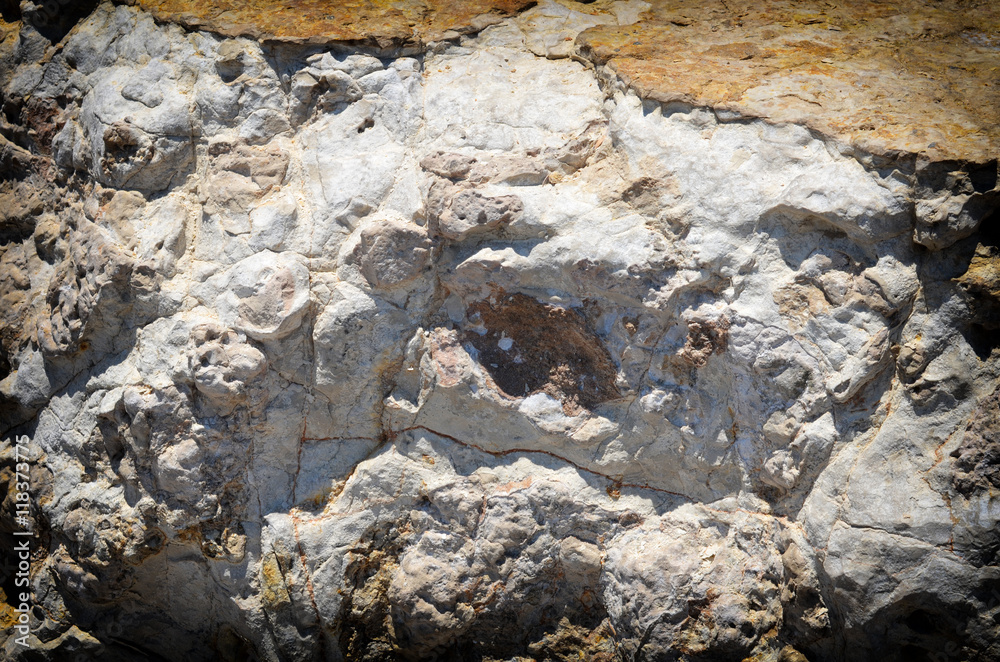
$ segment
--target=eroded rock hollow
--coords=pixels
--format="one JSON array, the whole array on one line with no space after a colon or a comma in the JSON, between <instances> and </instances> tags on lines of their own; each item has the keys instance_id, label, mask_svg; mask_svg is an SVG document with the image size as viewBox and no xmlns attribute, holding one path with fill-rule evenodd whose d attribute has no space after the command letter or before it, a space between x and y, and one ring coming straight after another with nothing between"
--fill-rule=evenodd
<instances>
[{"instance_id":1,"label":"eroded rock hollow","mask_svg":"<svg viewBox=\"0 0 1000 662\"><path fill-rule=\"evenodd\" d=\"M69 2L0 2L0 409L5 653L22 660L642 660L895 661L1000 659L1000 186L1000 10L994 2L556 1L329 3L317 0ZM21 541L30 540L30 571L17 574Z\"/></svg>"}]
</instances>

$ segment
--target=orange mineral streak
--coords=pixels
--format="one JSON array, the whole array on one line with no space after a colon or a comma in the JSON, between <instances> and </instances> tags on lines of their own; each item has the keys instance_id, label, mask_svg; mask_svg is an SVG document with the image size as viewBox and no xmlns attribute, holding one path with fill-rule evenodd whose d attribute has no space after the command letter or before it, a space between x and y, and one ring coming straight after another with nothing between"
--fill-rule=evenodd
<instances>
[{"instance_id":1,"label":"orange mineral streak","mask_svg":"<svg viewBox=\"0 0 1000 662\"><path fill-rule=\"evenodd\" d=\"M243 36L300 43L371 42L381 47L423 44L449 37L449 31L461 34L479 29L506 16L516 13L534 4L532 0L476 0L457 2L442 0L416 0L384 1L360 0L341 2L326 0L205 0L194 2L187 0L136 0L135 4L162 20L179 23L188 27L206 29L229 36Z\"/></svg>"},{"instance_id":2,"label":"orange mineral streak","mask_svg":"<svg viewBox=\"0 0 1000 662\"><path fill-rule=\"evenodd\" d=\"M758 0L654 0L635 26L594 26L576 39L580 53L597 64L605 64L642 96L655 100L709 106L771 121L799 123L875 154L922 153L931 160L951 159L985 161L1000 153L1000 4L992 0L905 0L882 2L847 0L836 2Z\"/></svg>"}]
</instances>

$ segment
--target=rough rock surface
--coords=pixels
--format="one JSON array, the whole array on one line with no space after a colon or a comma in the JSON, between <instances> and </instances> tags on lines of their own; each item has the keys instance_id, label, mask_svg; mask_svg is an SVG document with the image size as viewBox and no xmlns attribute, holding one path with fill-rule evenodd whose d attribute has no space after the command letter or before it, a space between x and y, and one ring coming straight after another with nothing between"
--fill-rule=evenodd
<instances>
[{"instance_id":1,"label":"rough rock surface","mask_svg":"<svg viewBox=\"0 0 1000 662\"><path fill-rule=\"evenodd\" d=\"M1000 65L1000 26L995 3L638 2L186 2L81 3L61 15L36 2L0 3L0 472L3 557L13 559L18 506L15 440L30 438L30 637L18 644L14 563L5 564L0 610L5 656L28 660L974 660L1000 658L1000 269L996 67Z\"/></svg>"}]
</instances>

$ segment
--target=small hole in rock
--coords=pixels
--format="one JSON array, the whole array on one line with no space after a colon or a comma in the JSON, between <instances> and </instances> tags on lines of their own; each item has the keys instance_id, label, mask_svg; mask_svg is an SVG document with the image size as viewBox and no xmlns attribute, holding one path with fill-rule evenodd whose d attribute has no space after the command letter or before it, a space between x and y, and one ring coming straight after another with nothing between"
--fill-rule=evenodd
<instances>
[{"instance_id":1,"label":"small hole in rock","mask_svg":"<svg viewBox=\"0 0 1000 662\"><path fill-rule=\"evenodd\" d=\"M967 341L980 360L988 360L994 349L1000 345L1000 332L994 329L990 329L978 324L972 323L964 334Z\"/></svg>"},{"instance_id":2,"label":"small hole in rock","mask_svg":"<svg viewBox=\"0 0 1000 662\"><path fill-rule=\"evenodd\" d=\"M905 618L905 622L908 628L920 634L930 634L936 631L935 622L935 617L927 612L923 610L918 609Z\"/></svg>"}]
</instances>

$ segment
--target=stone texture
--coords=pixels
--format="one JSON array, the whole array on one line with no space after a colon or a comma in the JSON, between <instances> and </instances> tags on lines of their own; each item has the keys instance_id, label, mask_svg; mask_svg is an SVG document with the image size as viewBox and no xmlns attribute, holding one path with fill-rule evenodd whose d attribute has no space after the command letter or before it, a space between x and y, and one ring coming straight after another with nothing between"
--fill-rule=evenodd
<instances>
[{"instance_id":1,"label":"stone texture","mask_svg":"<svg viewBox=\"0 0 1000 662\"><path fill-rule=\"evenodd\" d=\"M48 16L40 3L3 4L0 33L0 531L4 553L13 555L17 485L13 440L31 438L31 651L12 638L17 601L6 569L0 606L4 656L24 660L888 660L994 660L999 656L998 279L995 8L990 3L678 3L625 1L472 3L138 2L79 6L80 19Z\"/></svg>"},{"instance_id":2,"label":"stone texture","mask_svg":"<svg viewBox=\"0 0 1000 662\"><path fill-rule=\"evenodd\" d=\"M470 2L419 1L389 2L370 0L354 3L332 3L315 0L300 1L292 5L271 0L256 0L252 2L235 2L231 0L213 0L209 2L193 3L186 0L138 0L135 4L162 20L177 22L191 28L207 28L227 36L246 36L258 39L275 39L297 43L359 42L386 47L401 45L419 45L475 31L532 5L528 0L474 0Z\"/></svg>"},{"instance_id":3,"label":"stone texture","mask_svg":"<svg viewBox=\"0 0 1000 662\"><path fill-rule=\"evenodd\" d=\"M1000 14L994 2L928 2L917 0L887 4L861 0L836 3L734 2L681 2L652 2L641 23L625 28L614 25L593 26L578 38L582 50L636 87L642 95L662 101L716 107L719 111L805 125L874 153L924 153L931 159L990 160L997 154L997 85L994 70L1000 60Z\"/></svg>"}]
</instances>

